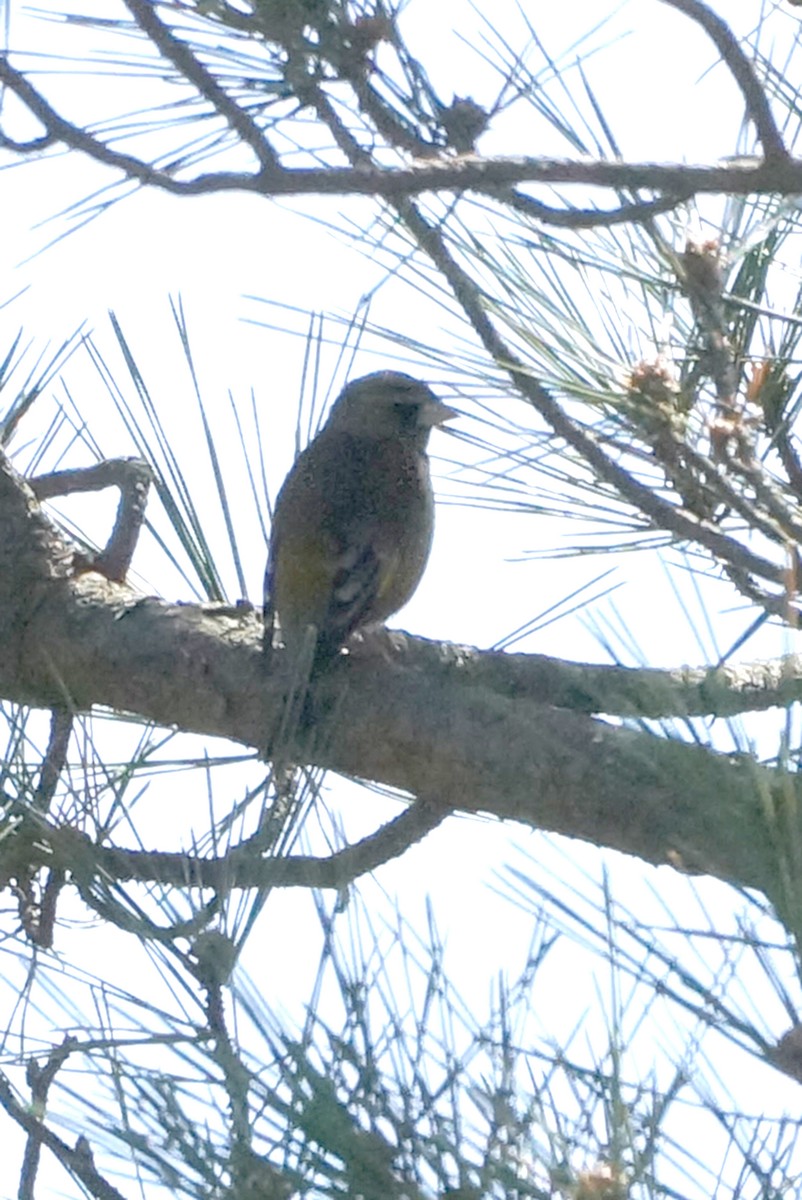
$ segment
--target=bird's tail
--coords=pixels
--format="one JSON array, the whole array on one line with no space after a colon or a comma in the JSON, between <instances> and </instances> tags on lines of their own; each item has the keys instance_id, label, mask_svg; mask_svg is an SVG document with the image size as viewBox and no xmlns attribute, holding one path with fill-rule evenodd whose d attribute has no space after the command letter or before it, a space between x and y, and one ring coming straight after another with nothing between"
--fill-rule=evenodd
<instances>
[{"instance_id":1,"label":"bird's tail","mask_svg":"<svg viewBox=\"0 0 802 1200\"><path fill-rule=\"evenodd\" d=\"M279 725L276 731L274 745L275 752L282 758L281 748L290 749L299 736L303 734L308 724L310 697L310 690L314 676L319 638L317 627L309 624L293 647L292 665L288 681L288 688Z\"/></svg>"}]
</instances>

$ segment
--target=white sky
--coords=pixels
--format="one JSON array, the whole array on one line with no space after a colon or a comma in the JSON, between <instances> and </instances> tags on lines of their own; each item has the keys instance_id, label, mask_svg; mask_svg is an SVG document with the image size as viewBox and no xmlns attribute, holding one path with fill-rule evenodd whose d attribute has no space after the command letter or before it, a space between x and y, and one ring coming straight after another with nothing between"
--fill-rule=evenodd
<instances>
[{"instance_id":1,"label":"white sky","mask_svg":"<svg viewBox=\"0 0 802 1200\"><path fill-rule=\"evenodd\" d=\"M228 391L244 403L252 387L277 445L270 476L274 494L291 459L303 342L247 322L283 318L246 297L347 317L382 279L381 268L303 214L325 210L315 201L275 203L236 193L188 200L147 192L113 207L90 225L43 249L66 225L52 214L106 181L107 175L72 155L7 169L1 175L5 234L0 244L1 302L25 284L27 293L0 310L0 355L20 325L37 348L58 343L85 321L111 359L115 353L106 315L113 308L142 363L160 410L185 439L200 438L191 390L170 316L169 295L182 296L205 402L227 417ZM601 856L593 849L564 843L557 849L530 830L455 818L361 889L379 908L379 886L397 898L407 919L423 926L428 895L447 940L447 966L480 1009L499 969L515 975L531 935L532 918L493 893L489 885L506 861L523 867L522 853L542 862L544 872L582 888L583 871L600 878ZM706 39L677 14L650 0L632 0L591 43L608 46L590 61L588 75L627 157L708 162L733 151L742 107L720 68L704 76L715 55ZM542 542L536 518L442 505L432 562L419 592L394 624L425 636L487 647L609 565L607 560L528 561L521 558ZM616 605L655 666L702 661L703 655L656 563L618 557ZM418 46L437 87L488 102L495 92L466 42L477 41L468 4L413 0L405 15L407 37ZM262 961L274 964L261 982L267 1001L296 1017L318 958L311 934L308 959L297 952L308 900L284 896L270 900L256 952L247 952L243 963L258 978ZM590 959L565 942L537 995L537 1030L559 1041L586 1010L589 1029L599 1030ZM607 854L611 878L634 910L646 914L652 887L692 920L696 907L688 884L667 869L646 872L638 864ZM380 288L371 314L375 322L443 345L451 335L411 291L393 282ZM525 4L544 43L555 57L598 21L598 3ZM109 453L132 452L90 372L73 365L70 376L95 435ZM604 659L596 640L578 620L568 618L520 647L577 659ZM87 35L28 20L12 10L12 43L55 54ZM116 953L117 938L91 924L64 936L59 948L86 965ZM148 587L172 599L189 599L160 557L144 548L134 565ZM736 1073L772 1105L799 1104L779 1075L748 1071L739 1057ZM202 784L187 781L187 796L171 800L179 841L184 819L200 828L207 808ZM343 795L346 828L352 838L373 828L384 806ZM70 78L59 81L59 91L77 116L96 111L98 84ZM511 121L484 150L550 154L559 148L527 144L526 131ZM258 602L266 550L251 512L247 572L250 598ZM329 220L363 220L366 202L342 199L324 207ZM722 649L748 622L737 609L716 618ZM498 30L521 28L513 4L495 0L491 10ZM728 913L731 894L716 883L698 885L715 912ZM461 443L434 435L433 454L457 459ZM767 635L748 644L747 657L782 646ZM639 1051L645 1071L656 1032L651 1024ZM150 804L164 822L164 800L155 785ZM778 1011L766 1024L779 1036L788 1024ZM22 440L36 441L36 415L25 423ZM128 938L125 961L108 968L125 975L133 949ZM743 5L744 32L760 7ZM225 804L228 775L217 780L219 804ZM379 359L362 358L356 369L374 370ZM83 517L98 506L94 497L78 510ZM209 509L209 528L219 527L219 517ZM123 85L114 95L131 107ZM667 1029L664 1046L680 1043Z\"/></svg>"}]
</instances>

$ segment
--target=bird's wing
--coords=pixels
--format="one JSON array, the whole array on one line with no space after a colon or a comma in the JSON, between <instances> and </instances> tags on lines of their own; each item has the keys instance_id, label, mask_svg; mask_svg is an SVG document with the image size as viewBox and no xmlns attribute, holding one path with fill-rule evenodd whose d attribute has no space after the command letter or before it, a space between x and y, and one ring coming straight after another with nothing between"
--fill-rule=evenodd
<instances>
[{"instance_id":1,"label":"bird's wing","mask_svg":"<svg viewBox=\"0 0 802 1200\"><path fill-rule=\"evenodd\" d=\"M272 546L265 581L265 637L271 644L276 610L282 623L282 633L291 639L309 625L316 626L322 658L331 657L359 625L371 620L392 567L391 557L378 548L369 526L350 528L347 538L334 540L317 530L305 537L294 537L288 545L276 537Z\"/></svg>"},{"instance_id":2,"label":"bird's wing","mask_svg":"<svg viewBox=\"0 0 802 1200\"><path fill-rule=\"evenodd\" d=\"M341 646L352 631L370 619L376 609L378 597L385 583L389 564L386 556L380 552L370 530L351 530L351 537L338 556L332 582L328 611L321 633L335 648Z\"/></svg>"}]
</instances>

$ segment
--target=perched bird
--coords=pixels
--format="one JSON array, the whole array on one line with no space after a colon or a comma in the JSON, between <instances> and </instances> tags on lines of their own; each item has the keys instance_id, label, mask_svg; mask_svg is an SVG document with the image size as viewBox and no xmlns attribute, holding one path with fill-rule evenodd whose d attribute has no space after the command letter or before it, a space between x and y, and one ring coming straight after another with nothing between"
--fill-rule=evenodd
<instances>
[{"instance_id":1,"label":"perched bird","mask_svg":"<svg viewBox=\"0 0 802 1200\"><path fill-rule=\"evenodd\" d=\"M457 416L423 383L401 372L381 371L350 382L338 397L323 428L296 461L277 496L265 584L265 647L272 649L276 617L284 645L301 664L307 681L332 662L353 631L384 621L410 599L424 572L432 543L434 506L426 447L431 428Z\"/></svg>"}]
</instances>

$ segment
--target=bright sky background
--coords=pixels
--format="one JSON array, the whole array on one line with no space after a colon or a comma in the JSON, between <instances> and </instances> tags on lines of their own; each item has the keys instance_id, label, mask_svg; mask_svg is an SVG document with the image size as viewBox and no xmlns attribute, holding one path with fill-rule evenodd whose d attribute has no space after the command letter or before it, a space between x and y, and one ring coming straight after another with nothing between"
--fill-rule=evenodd
<instances>
[{"instance_id":1,"label":"bright sky background","mask_svg":"<svg viewBox=\"0 0 802 1200\"><path fill-rule=\"evenodd\" d=\"M454 331L411 290L385 278L384 269L309 216L360 223L370 206L358 200L273 202L235 193L187 200L146 191L114 207L87 226L51 244L69 225L53 215L109 180L106 174L72 154L7 168L0 175L4 219L0 255L0 358L20 326L36 352L60 342L84 322L112 362L117 360L106 311L116 312L167 424L200 451L200 433L191 386L170 315L169 296L182 298L205 404L221 412L219 449L225 461L229 390L244 405L252 387L275 446L270 478L274 495L291 459L304 339L267 330L259 321L306 330L303 314L292 318L251 298L347 318L373 290L372 321L447 348ZM703 661L707 655L688 628L666 577L654 559L526 560L544 540L536 518L451 505L440 505L435 549L424 583L394 624L428 637L488 647L612 564L616 569L616 610L655 666ZM359 888L380 910L380 889L396 897L407 920L423 925L429 895L447 944L446 966L480 1010L500 969L516 975L532 937L533 918L492 891L504 863L531 868L586 891L585 872L598 879L604 857L614 889L645 920L662 896L693 924L698 911L691 886L668 868L644 871L640 864L499 823L454 819ZM654 0L630 0L590 43L605 48L589 60L588 75L626 157L707 162L735 151L741 104L722 68L708 72L715 50L691 24ZM492 103L497 87L471 50L483 34L463 2L412 0L404 17L406 34L440 89ZM317 963L317 942L310 931L308 956L297 953L308 926L308 898L292 895L271 899L259 936L242 960L269 1000L296 1020ZM565 1037L586 1010L589 1030L599 1030L593 961L566 941L542 979L533 1036ZM530 6L542 41L556 58L600 21L599 4L568 1ZM82 388L79 407L92 413L92 432L108 454L132 452L93 372L78 359L69 366L70 389ZM11 43L44 54L74 53L100 36L32 20L12 5ZM599 662L606 657L585 621L570 617L529 638L518 648ZM161 825L170 811L180 844L185 819L202 826L207 802L201 781L187 781L186 794L169 798L154 783L149 803ZM87 966L118 951L119 937L93 923L59 934L59 950ZM67 75L57 82L39 81L76 117L97 113L98 81ZM343 813L349 837L359 836L397 809L343 788ZM133 566L144 585L170 599L191 599L145 543ZM757 1067L745 1093L796 1111L797 1088ZM511 122L480 145L485 152L552 153L559 148L528 144L525 130ZM460 462L461 442L436 434L432 446L441 493L459 473L444 460ZM266 550L254 514L247 573L249 597L258 604ZM738 609L715 616L722 651L743 630L749 619ZM695 883L713 912L730 912L730 892L713 881ZM522 29L513 4L495 0L491 9L497 30ZM794 646L767 632L747 645L748 659ZM766 994L761 1000L767 1028L781 1034L787 1023ZM137 84L116 82L113 94L121 112L134 106ZM650 1064L656 1027L649 1025L640 1048L645 1071ZM99 509L97 496L69 509L83 518ZM128 938L119 977L126 977L137 950ZM362 356L353 373L376 369L386 358ZM21 440L36 444L37 418L26 419ZM759 5L736 6L747 31ZM449 394L444 397L470 413L473 398ZM670 1027L662 1032L669 1053L682 1042ZM615 625L617 618L603 601L598 617ZM217 781L219 804L225 803L226 776ZM757 1010L763 985L750 980ZM229 467L233 483L239 460L232 449ZM326 327L333 343L340 334L333 322ZM222 528L210 510L209 529ZM761 729L780 730L779 717Z\"/></svg>"}]
</instances>

